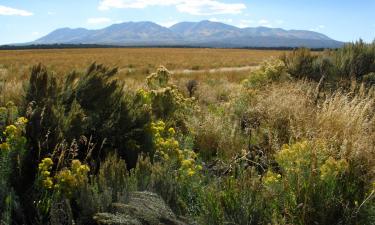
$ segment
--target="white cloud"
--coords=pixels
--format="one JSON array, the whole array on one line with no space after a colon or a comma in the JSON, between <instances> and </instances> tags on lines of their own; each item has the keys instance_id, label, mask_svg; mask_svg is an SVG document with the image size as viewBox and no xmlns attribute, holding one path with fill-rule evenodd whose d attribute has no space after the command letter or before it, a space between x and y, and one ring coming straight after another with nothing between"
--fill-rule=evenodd
<instances>
[{"instance_id":1,"label":"white cloud","mask_svg":"<svg viewBox=\"0 0 375 225\"><path fill-rule=\"evenodd\" d=\"M284 21L282 20L276 20L276 22L275 20L276 24L280 25L284 24Z\"/></svg>"},{"instance_id":2,"label":"white cloud","mask_svg":"<svg viewBox=\"0 0 375 225\"><path fill-rule=\"evenodd\" d=\"M100 17L98 18L89 18L87 21L87 23L92 24L102 24L111 22L111 19L110 18Z\"/></svg>"},{"instance_id":3,"label":"white cloud","mask_svg":"<svg viewBox=\"0 0 375 225\"><path fill-rule=\"evenodd\" d=\"M128 8L141 9L152 6L175 6L178 11L194 15L206 15L229 14L240 14L245 8L246 10L246 5L241 3L224 3L217 0L101 0L99 7L100 10L108 10L112 8Z\"/></svg>"},{"instance_id":4,"label":"white cloud","mask_svg":"<svg viewBox=\"0 0 375 225\"><path fill-rule=\"evenodd\" d=\"M31 16L34 14L30 12L25 10L17 9L1 5L0 6L0 15L11 16Z\"/></svg>"},{"instance_id":5,"label":"white cloud","mask_svg":"<svg viewBox=\"0 0 375 225\"><path fill-rule=\"evenodd\" d=\"M49 11L51 12L47 12L47 15L55 15L57 13L53 12Z\"/></svg>"},{"instance_id":6,"label":"white cloud","mask_svg":"<svg viewBox=\"0 0 375 225\"><path fill-rule=\"evenodd\" d=\"M34 31L33 33L32 31L32 36L38 36L40 33L36 31Z\"/></svg>"}]
</instances>

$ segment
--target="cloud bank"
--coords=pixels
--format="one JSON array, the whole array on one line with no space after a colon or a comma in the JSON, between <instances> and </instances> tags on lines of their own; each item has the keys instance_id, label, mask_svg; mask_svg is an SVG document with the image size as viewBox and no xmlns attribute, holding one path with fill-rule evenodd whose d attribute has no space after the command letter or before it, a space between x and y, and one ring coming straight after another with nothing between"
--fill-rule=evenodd
<instances>
[{"instance_id":1,"label":"cloud bank","mask_svg":"<svg viewBox=\"0 0 375 225\"><path fill-rule=\"evenodd\" d=\"M30 12L25 10L17 9L1 5L0 6L0 15L7 16L31 16L34 14Z\"/></svg>"},{"instance_id":2,"label":"cloud bank","mask_svg":"<svg viewBox=\"0 0 375 225\"><path fill-rule=\"evenodd\" d=\"M240 14L245 8L246 10L246 5L241 3L227 3L221 2L217 0L101 0L99 6L99 10L108 10L112 8L126 8L141 9L152 6L174 6L180 12L187 13L193 15L206 15L229 14Z\"/></svg>"}]
</instances>

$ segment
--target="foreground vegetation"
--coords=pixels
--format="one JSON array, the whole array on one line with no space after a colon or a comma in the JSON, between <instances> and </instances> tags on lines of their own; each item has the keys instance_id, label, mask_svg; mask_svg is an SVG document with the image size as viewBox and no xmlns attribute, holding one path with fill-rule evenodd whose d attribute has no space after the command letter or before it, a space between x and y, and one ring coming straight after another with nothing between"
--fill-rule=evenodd
<instances>
[{"instance_id":1,"label":"foreground vegetation","mask_svg":"<svg viewBox=\"0 0 375 225\"><path fill-rule=\"evenodd\" d=\"M107 212L113 203L126 203L133 191L149 191L159 194L175 213L189 223L208 224L375 224L375 156L375 92L373 86L375 78L375 45L359 42L335 51L328 51L318 55L302 48L283 56L266 61L242 81L223 79L190 80L173 78L167 69L162 67L147 77L137 89L129 88L126 79L117 79L117 70L93 63L85 72L73 71L65 75L55 73L41 65L34 66L24 85L24 95L1 93L3 105L0 109L1 148L0 163L0 217L3 224L74 224L96 224L95 215L100 212Z\"/></svg>"}]
</instances>

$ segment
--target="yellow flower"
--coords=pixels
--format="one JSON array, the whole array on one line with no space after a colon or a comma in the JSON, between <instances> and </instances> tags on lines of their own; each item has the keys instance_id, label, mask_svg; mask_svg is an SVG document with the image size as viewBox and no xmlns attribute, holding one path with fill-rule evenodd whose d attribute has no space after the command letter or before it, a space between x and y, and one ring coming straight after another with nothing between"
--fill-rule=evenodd
<instances>
[{"instance_id":1,"label":"yellow flower","mask_svg":"<svg viewBox=\"0 0 375 225\"><path fill-rule=\"evenodd\" d=\"M4 132L5 135L10 136L17 134L18 130L16 126L14 125L10 125L8 126L7 126Z\"/></svg>"},{"instance_id":2,"label":"yellow flower","mask_svg":"<svg viewBox=\"0 0 375 225\"><path fill-rule=\"evenodd\" d=\"M189 176L193 176L195 173L195 171L193 169L189 168L187 172L188 177Z\"/></svg>"},{"instance_id":3,"label":"yellow flower","mask_svg":"<svg viewBox=\"0 0 375 225\"><path fill-rule=\"evenodd\" d=\"M174 128L169 128L168 131L170 135L174 135L175 133L175 132Z\"/></svg>"},{"instance_id":4,"label":"yellow flower","mask_svg":"<svg viewBox=\"0 0 375 225\"><path fill-rule=\"evenodd\" d=\"M347 161L343 159L339 160L335 160L333 157L329 157L325 162L320 168L321 175L320 176L322 180L323 180L338 176L344 173L348 167L348 165Z\"/></svg>"},{"instance_id":5,"label":"yellow flower","mask_svg":"<svg viewBox=\"0 0 375 225\"><path fill-rule=\"evenodd\" d=\"M170 160L169 159L169 158L168 154L165 154L164 152L163 159L166 161Z\"/></svg>"},{"instance_id":6,"label":"yellow flower","mask_svg":"<svg viewBox=\"0 0 375 225\"><path fill-rule=\"evenodd\" d=\"M50 176L50 172L48 171L43 171L42 174L42 176L46 177Z\"/></svg>"},{"instance_id":7,"label":"yellow flower","mask_svg":"<svg viewBox=\"0 0 375 225\"><path fill-rule=\"evenodd\" d=\"M82 173L88 173L90 170L89 166L85 165L81 165L79 168L79 172Z\"/></svg>"},{"instance_id":8,"label":"yellow flower","mask_svg":"<svg viewBox=\"0 0 375 225\"><path fill-rule=\"evenodd\" d=\"M51 189L53 186L53 182L51 177L47 177L47 178L43 180L43 186L48 189Z\"/></svg>"},{"instance_id":9,"label":"yellow flower","mask_svg":"<svg viewBox=\"0 0 375 225\"><path fill-rule=\"evenodd\" d=\"M263 181L265 185L269 186L275 184L279 182L281 178L281 175L280 174L276 174L271 171L268 171L265 176Z\"/></svg>"},{"instance_id":10,"label":"yellow flower","mask_svg":"<svg viewBox=\"0 0 375 225\"><path fill-rule=\"evenodd\" d=\"M23 125L27 123L28 121L28 119L24 117L20 117L18 118L16 123L18 124L22 124Z\"/></svg>"},{"instance_id":11,"label":"yellow flower","mask_svg":"<svg viewBox=\"0 0 375 225\"><path fill-rule=\"evenodd\" d=\"M72 171L77 172L78 172L79 169L81 165L81 162L78 160L72 160L71 165Z\"/></svg>"},{"instance_id":12,"label":"yellow flower","mask_svg":"<svg viewBox=\"0 0 375 225\"><path fill-rule=\"evenodd\" d=\"M184 160L183 160L181 164L182 164L183 167L190 167L192 164L193 163L191 159L186 159Z\"/></svg>"},{"instance_id":13,"label":"yellow flower","mask_svg":"<svg viewBox=\"0 0 375 225\"><path fill-rule=\"evenodd\" d=\"M40 162L38 166L39 170L47 171L51 169L53 164L53 162L51 158L44 158L41 163Z\"/></svg>"},{"instance_id":14,"label":"yellow flower","mask_svg":"<svg viewBox=\"0 0 375 225\"><path fill-rule=\"evenodd\" d=\"M0 149L4 151L9 151L10 149L10 145L6 142L0 144Z\"/></svg>"}]
</instances>

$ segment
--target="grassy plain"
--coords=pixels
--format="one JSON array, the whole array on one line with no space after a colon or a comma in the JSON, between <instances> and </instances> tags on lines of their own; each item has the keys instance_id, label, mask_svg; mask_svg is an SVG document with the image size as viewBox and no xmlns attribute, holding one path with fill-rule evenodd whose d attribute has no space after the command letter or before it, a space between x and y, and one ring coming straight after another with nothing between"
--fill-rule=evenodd
<instances>
[{"instance_id":1,"label":"grassy plain","mask_svg":"<svg viewBox=\"0 0 375 225\"><path fill-rule=\"evenodd\" d=\"M126 86L131 89L137 89L142 86L145 78L151 73L155 72L158 67L162 65L172 72L175 71L173 78L175 84L181 87L183 87L187 81L193 79L201 81L216 82L222 80L233 82L238 82L246 78L249 74L249 70L235 71L230 71L210 73L206 70L215 68L232 67L256 66L266 59L273 57L278 57L287 51L267 50L221 49L189 48L109 48L107 49L60 49L38 50L4 50L0 51L0 86L1 92L0 102L5 102L11 100L18 103L20 99L14 99L15 96L21 96L23 90L22 86L24 81L28 80L31 67L40 63L46 66L49 71L53 71L59 77L64 76L74 70L79 71L85 71L90 64L94 62L119 69L117 77L125 81ZM182 70L191 70L195 73L183 73Z\"/></svg>"},{"instance_id":2,"label":"grassy plain","mask_svg":"<svg viewBox=\"0 0 375 225\"><path fill-rule=\"evenodd\" d=\"M10 50L0 51L0 68L6 68L10 73L15 72L27 72L30 66L41 63L49 67L59 74L70 72L72 69L79 70L85 69L90 63L95 62L104 64L110 66L115 66L119 68L121 72L146 74L153 71L162 64L170 70L189 69L196 70L227 67L231 67L250 66L257 65L265 59L281 55L284 51L264 50L221 49L165 48L110 48L108 49L62 49L40 50Z\"/></svg>"}]
</instances>

